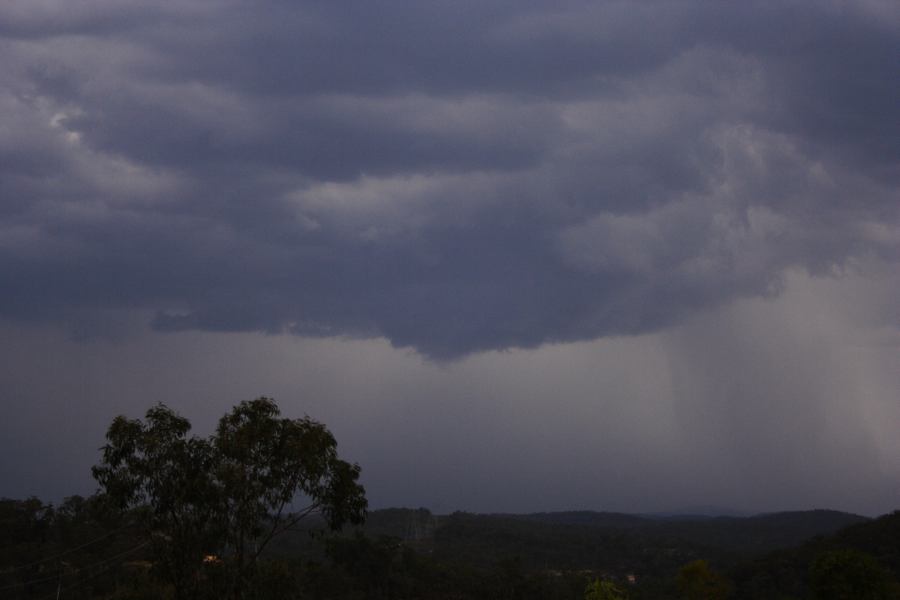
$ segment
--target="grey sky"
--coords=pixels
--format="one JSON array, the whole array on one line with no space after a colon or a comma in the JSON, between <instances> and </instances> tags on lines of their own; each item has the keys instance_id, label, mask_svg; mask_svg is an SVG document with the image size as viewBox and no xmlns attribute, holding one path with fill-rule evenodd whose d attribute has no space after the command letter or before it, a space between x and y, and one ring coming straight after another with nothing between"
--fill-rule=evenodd
<instances>
[{"instance_id":1,"label":"grey sky","mask_svg":"<svg viewBox=\"0 0 900 600\"><path fill-rule=\"evenodd\" d=\"M665 509L680 504L726 503L751 510L825 505L872 513L894 509L900 488L900 449L886 424L900 422L900 206L899 11L893 2L763 2L724 6L698 2L314 2L43 0L0 4L0 329L0 396L10 416L1 443L0 496L91 490L87 473L107 422L120 411L135 415L163 399L207 429L232 403L261 394L275 395L288 412L308 413L332 426L350 459L361 462L374 505L423 504L442 510Z\"/></svg>"}]
</instances>

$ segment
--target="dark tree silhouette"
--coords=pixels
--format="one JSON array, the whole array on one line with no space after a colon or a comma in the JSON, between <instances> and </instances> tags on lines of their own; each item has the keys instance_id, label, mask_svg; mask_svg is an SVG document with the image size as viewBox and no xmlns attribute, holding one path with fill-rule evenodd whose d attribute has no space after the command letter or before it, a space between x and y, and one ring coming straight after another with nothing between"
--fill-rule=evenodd
<instances>
[{"instance_id":1,"label":"dark tree silhouette","mask_svg":"<svg viewBox=\"0 0 900 600\"><path fill-rule=\"evenodd\" d=\"M361 469L338 458L335 439L325 426L306 417L299 419L283 419L273 399L261 398L243 402L221 418L216 432L208 438L188 437L191 423L161 403L148 411L144 421L116 417L108 430L101 463L92 470L103 491L121 509L135 509L152 543L160 573L172 585L176 598L197 598L201 591L215 588L235 599L244 598L252 582L258 558L271 540L311 514L320 514L333 530L348 522L356 524L363 522L367 505L364 488L357 482ZM307 503L300 511L288 511L297 498Z\"/></svg>"}]
</instances>

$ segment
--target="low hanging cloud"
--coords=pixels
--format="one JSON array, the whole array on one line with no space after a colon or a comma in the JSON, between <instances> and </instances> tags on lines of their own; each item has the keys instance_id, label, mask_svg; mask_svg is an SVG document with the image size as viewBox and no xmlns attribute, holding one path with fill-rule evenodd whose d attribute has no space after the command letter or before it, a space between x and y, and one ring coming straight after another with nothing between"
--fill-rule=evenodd
<instances>
[{"instance_id":1,"label":"low hanging cloud","mask_svg":"<svg viewBox=\"0 0 900 600\"><path fill-rule=\"evenodd\" d=\"M85 1L70 11L67 2L5 2L0 13L0 264L0 316L6 319L68 323L85 336L104 334L87 314L111 309L148 312L157 330L266 331L311 336L380 337L440 360L475 352L658 330L734 299L777 294L788 268L828 275L857 259L900 262L900 143L895 60L900 50L900 12L889 2L786 2L714 6L694 2L604 3L349 3Z\"/></svg>"}]
</instances>

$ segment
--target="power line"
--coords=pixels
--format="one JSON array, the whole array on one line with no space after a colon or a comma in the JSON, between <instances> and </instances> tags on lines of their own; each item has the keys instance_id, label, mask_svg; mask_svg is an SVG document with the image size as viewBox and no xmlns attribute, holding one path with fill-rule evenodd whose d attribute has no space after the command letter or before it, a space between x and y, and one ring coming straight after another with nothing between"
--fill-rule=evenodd
<instances>
[{"instance_id":1,"label":"power line","mask_svg":"<svg viewBox=\"0 0 900 600\"><path fill-rule=\"evenodd\" d=\"M113 561L121 557L132 553L149 544L151 540L146 540L128 550L106 558L90 565L76 569L68 573L58 574L53 576L17 583L0 588L0 592L16 588L49 581L56 580L62 577L67 577L78 574L84 571L88 571L102 565Z\"/></svg>"},{"instance_id":2,"label":"power line","mask_svg":"<svg viewBox=\"0 0 900 600\"><path fill-rule=\"evenodd\" d=\"M92 545L109 537L133 525L127 524L113 530L95 539L57 554L26 564L2 570L0 574L5 574L14 573L21 570L47 562L52 561Z\"/></svg>"},{"instance_id":3,"label":"power line","mask_svg":"<svg viewBox=\"0 0 900 600\"><path fill-rule=\"evenodd\" d=\"M78 588L82 586L86 583L108 572L117 565L110 565L105 568L79 580L77 583L64 588L60 587L54 592L39 599L40 600L48 600L52 598L58 598L60 591L70 591ZM128 551L119 554L103 562L109 562L124 555L137 551L140 548L150 543L150 539Z\"/></svg>"}]
</instances>

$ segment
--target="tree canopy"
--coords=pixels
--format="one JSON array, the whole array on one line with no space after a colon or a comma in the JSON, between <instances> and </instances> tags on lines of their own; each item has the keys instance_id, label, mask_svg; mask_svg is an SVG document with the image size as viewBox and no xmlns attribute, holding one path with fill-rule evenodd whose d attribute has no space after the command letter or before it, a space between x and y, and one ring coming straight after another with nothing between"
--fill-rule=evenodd
<instances>
[{"instance_id":1,"label":"tree canopy","mask_svg":"<svg viewBox=\"0 0 900 600\"><path fill-rule=\"evenodd\" d=\"M299 419L282 418L275 401L265 397L242 402L221 418L214 434L207 438L189 436L191 423L161 403L147 411L144 421L116 416L108 430L100 464L92 472L106 495L121 509L136 509L152 543L160 572L171 583L177 598L198 597L202 581L206 590L215 587L234 598L242 598L253 575L257 560L271 540L310 514L319 514L330 528L337 529L346 523L358 524L364 521L367 504L364 489L358 482L360 468L338 458L336 440L324 425L306 417Z\"/></svg>"}]
</instances>

